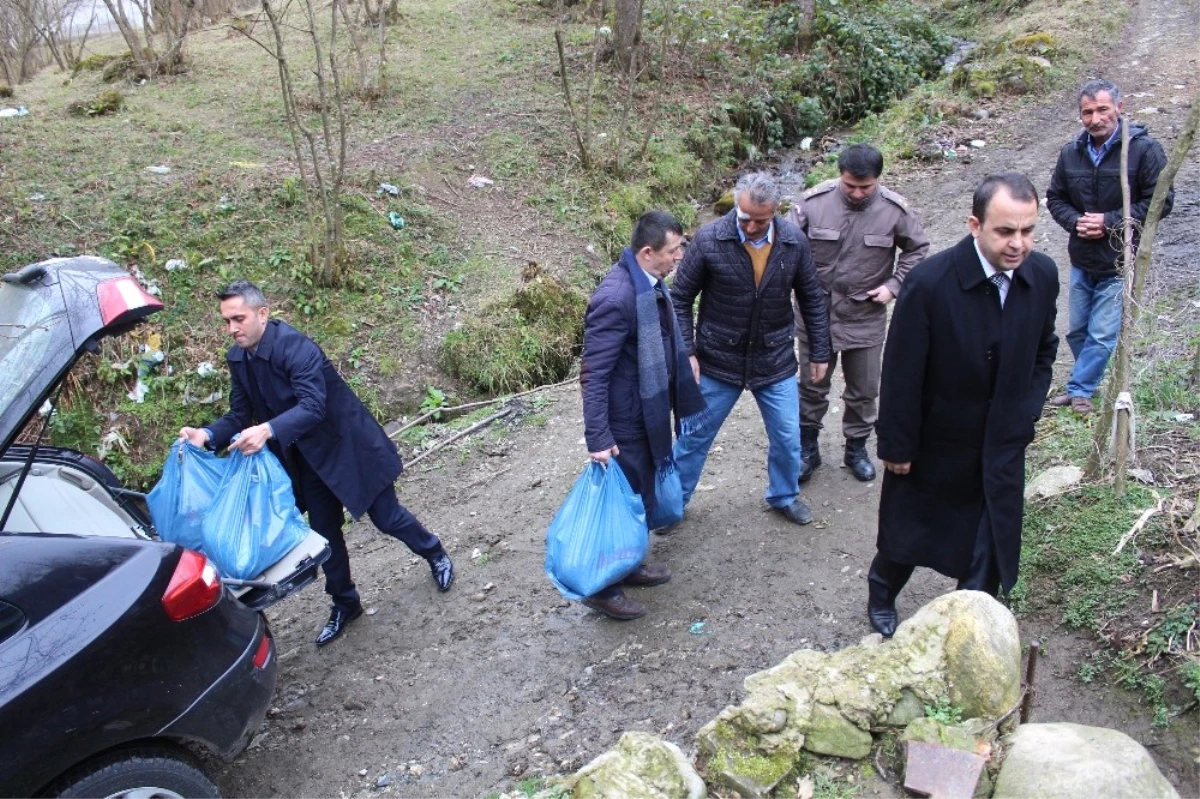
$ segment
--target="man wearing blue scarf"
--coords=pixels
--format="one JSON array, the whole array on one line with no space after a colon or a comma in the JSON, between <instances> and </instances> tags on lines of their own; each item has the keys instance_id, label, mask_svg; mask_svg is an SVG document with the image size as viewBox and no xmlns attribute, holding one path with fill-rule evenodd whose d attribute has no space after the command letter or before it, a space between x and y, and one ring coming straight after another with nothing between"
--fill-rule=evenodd
<instances>
[{"instance_id":1,"label":"man wearing blue scarf","mask_svg":"<svg viewBox=\"0 0 1200 799\"><path fill-rule=\"evenodd\" d=\"M641 496L649 516L655 508L655 472L668 466L672 453L673 411L677 430L681 422L705 410L704 400L696 383L663 281L683 257L682 226L670 213L652 210L637 219L631 243L595 291L587 309L580 381L582 393L586 444L592 459L606 465L615 458L633 490ZM629 620L643 616L647 608L625 595L623 585L646 587L668 582L671 573L665 565L642 565L625 579L587 598L583 604L614 619Z\"/></svg>"}]
</instances>

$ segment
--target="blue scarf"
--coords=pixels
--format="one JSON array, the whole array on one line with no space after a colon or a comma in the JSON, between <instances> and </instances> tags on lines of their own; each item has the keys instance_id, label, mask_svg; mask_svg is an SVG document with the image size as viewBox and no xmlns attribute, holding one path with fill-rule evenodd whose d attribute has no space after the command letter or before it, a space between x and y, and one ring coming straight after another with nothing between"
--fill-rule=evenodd
<instances>
[{"instance_id":1,"label":"blue scarf","mask_svg":"<svg viewBox=\"0 0 1200 799\"><path fill-rule=\"evenodd\" d=\"M670 373L668 369L657 304L658 289L646 283L645 274L628 246L622 253L619 263L629 272L631 283L635 288L639 390L645 428L655 469L663 469L669 464L672 451L671 396ZM675 359L673 385L675 400L676 433L682 433L692 429L702 421L706 403L694 379L690 363L673 312L668 311Z\"/></svg>"}]
</instances>

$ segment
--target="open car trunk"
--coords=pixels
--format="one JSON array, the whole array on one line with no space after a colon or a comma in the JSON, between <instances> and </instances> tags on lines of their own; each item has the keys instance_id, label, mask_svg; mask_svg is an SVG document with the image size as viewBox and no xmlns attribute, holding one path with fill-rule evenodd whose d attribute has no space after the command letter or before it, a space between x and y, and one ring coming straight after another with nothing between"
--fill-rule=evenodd
<instances>
[{"instance_id":1,"label":"open car trunk","mask_svg":"<svg viewBox=\"0 0 1200 799\"><path fill-rule=\"evenodd\" d=\"M112 472L100 462L73 450L39 445L30 463L31 446L13 443L85 351L97 351L100 338L127 331L163 306L160 301L144 293L130 275L112 262L96 257L47 260L0 278L0 401L0 512L9 512L0 534L39 533L158 540L142 494L126 490ZM265 608L315 580L318 566L329 557L328 543L312 530L305 540L252 581L225 580L233 594L252 609Z\"/></svg>"}]
</instances>

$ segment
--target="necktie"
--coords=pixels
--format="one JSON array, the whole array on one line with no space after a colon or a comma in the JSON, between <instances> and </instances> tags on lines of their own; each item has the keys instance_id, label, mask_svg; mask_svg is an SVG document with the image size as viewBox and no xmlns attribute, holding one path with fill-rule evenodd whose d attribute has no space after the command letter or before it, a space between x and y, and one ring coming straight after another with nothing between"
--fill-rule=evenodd
<instances>
[{"instance_id":1,"label":"necktie","mask_svg":"<svg viewBox=\"0 0 1200 799\"><path fill-rule=\"evenodd\" d=\"M1009 275L1005 272L997 272L993 273L989 278L992 284L996 287L1001 308L1003 308L1008 291L1010 279Z\"/></svg>"}]
</instances>

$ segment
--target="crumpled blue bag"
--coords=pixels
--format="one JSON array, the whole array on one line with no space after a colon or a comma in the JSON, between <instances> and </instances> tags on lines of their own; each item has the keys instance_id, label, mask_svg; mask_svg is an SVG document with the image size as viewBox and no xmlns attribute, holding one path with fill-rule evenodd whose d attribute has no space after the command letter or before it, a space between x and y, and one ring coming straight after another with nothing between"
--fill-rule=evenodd
<instances>
[{"instance_id":1,"label":"crumpled blue bag","mask_svg":"<svg viewBox=\"0 0 1200 799\"><path fill-rule=\"evenodd\" d=\"M160 479L148 495L147 502L156 529L161 539L197 551L204 551L204 540L201 528L206 514L212 505L227 470L225 461L213 453L178 439L171 447Z\"/></svg>"},{"instance_id":2,"label":"crumpled blue bag","mask_svg":"<svg viewBox=\"0 0 1200 799\"><path fill-rule=\"evenodd\" d=\"M248 456L234 450L227 459L182 440L173 443L160 479L146 499L160 539L206 554L224 576L248 580L262 573L306 538L310 530L296 506L288 474L273 454L266 450Z\"/></svg>"},{"instance_id":3,"label":"crumpled blue bag","mask_svg":"<svg viewBox=\"0 0 1200 799\"><path fill-rule=\"evenodd\" d=\"M669 458L665 465L656 470L655 485L655 505L652 511L647 513L647 525L651 531L681 522L684 514L683 492L679 475L673 458Z\"/></svg>"},{"instance_id":4,"label":"crumpled blue bag","mask_svg":"<svg viewBox=\"0 0 1200 799\"><path fill-rule=\"evenodd\" d=\"M638 567L649 553L649 538L643 501L632 489L614 458L606 467L595 461L590 462L563 502L547 530L545 572L566 599L581 600L623 579Z\"/></svg>"},{"instance_id":5,"label":"crumpled blue bag","mask_svg":"<svg viewBox=\"0 0 1200 799\"><path fill-rule=\"evenodd\" d=\"M285 469L271 452L264 449L249 456L235 449L226 460L228 471L202 524L205 553L224 575L238 579L251 579L278 561L308 536L309 529L296 505L290 479Z\"/></svg>"}]
</instances>

